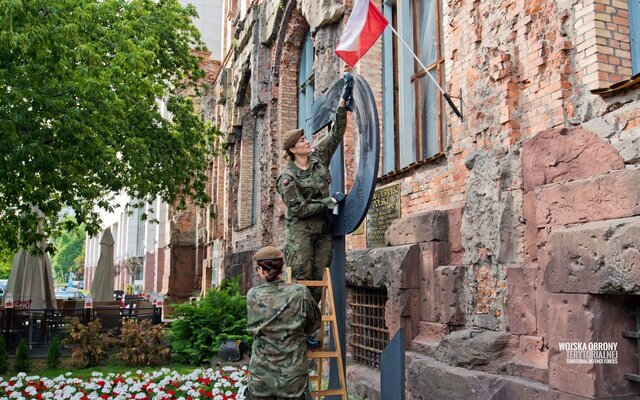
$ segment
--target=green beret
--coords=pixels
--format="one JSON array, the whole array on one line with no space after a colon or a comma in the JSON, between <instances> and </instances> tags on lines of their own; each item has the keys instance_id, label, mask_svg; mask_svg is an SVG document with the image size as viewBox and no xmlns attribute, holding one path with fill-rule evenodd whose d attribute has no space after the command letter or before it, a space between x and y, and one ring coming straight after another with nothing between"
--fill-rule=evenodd
<instances>
[{"instance_id":1,"label":"green beret","mask_svg":"<svg viewBox=\"0 0 640 400\"><path fill-rule=\"evenodd\" d=\"M266 246L257 251L253 257L256 262L263 260L272 259L284 259L284 253L277 248L273 246Z\"/></svg>"},{"instance_id":2,"label":"green beret","mask_svg":"<svg viewBox=\"0 0 640 400\"><path fill-rule=\"evenodd\" d=\"M300 128L292 130L291 130L287 132L283 135L282 142L282 146L283 150L287 150L292 147L294 147L299 138L304 134L304 130Z\"/></svg>"}]
</instances>

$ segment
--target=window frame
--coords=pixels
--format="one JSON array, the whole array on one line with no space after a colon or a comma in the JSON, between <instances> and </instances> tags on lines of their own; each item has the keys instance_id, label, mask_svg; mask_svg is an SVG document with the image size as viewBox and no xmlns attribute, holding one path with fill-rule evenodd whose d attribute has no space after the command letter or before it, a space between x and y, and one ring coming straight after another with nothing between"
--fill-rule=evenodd
<instances>
[{"instance_id":1,"label":"window frame","mask_svg":"<svg viewBox=\"0 0 640 400\"><path fill-rule=\"evenodd\" d=\"M311 114L314 95L315 73L313 67L315 50L310 29L305 35L300 47L300 53L298 61L298 73L296 79L296 83L297 99L298 103L297 112L298 127L303 128L307 139L311 140L312 136L311 128L312 118Z\"/></svg>"},{"instance_id":2,"label":"window frame","mask_svg":"<svg viewBox=\"0 0 640 400\"><path fill-rule=\"evenodd\" d=\"M631 60L632 75L640 74L640 0L628 0L629 33L630 38Z\"/></svg>"},{"instance_id":3,"label":"window frame","mask_svg":"<svg viewBox=\"0 0 640 400\"><path fill-rule=\"evenodd\" d=\"M422 114L423 105L418 103L421 98L423 86L420 79L428 79L427 74L435 70L438 82L442 87L443 79L443 72L444 58L442 48L442 42L441 11L440 0L433 0L433 6L435 10L435 14L436 60L426 66L424 70L416 60L414 63L414 71L418 71L411 76L411 81L414 86L415 94L414 94L416 126L415 132L416 138L416 160L420 161L430 158L426 154L428 145L423 137L427 136L426 128L422 126L423 119ZM443 96L438 93L437 98L437 108L438 128L437 137L438 141L436 155L443 152L444 131L443 110ZM419 14L419 5L420 1L413 1L413 22L414 48L419 47L419 31L420 27Z\"/></svg>"},{"instance_id":4,"label":"window frame","mask_svg":"<svg viewBox=\"0 0 640 400\"><path fill-rule=\"evenodd\" d=\"M422 162L437 158L444 152L444 147L447 130L446 122L447 118L443 96L438 92L437 103L438 132L430 135L425 131L426 127L422 126L422 112L423 104L419 104L422 91L423 79L428 79L426 73L435 73L439 85L443 88L445 79L444 67L445 63L442 24L442 0L434 0L432 5L435 15L436 59L423 69L411 55L413 72L410 76L401 70L400 57L408 57L401 52L408 52L399 41L395 35L384 38L383 45L392 47L383 49L383 58L388 51L392 54L393 62L391 66L387 66L382 74L391 73L394 88L385 90L392 90L393 116L387 110L383 110L384 118L393 118L393 123L384 124L384 143L387 147L393 143L394 149L393 158L386 150L383 154L383 174L390 174ZM403 2L383 3L383 9L391 23L410 46L417 48L419 41L419 13L421 4L416 0L411 3L401 10ZM402 135L402 124L406 129L407 121L401 122L399 110L406 110L412 106L414 119L412 138L413 148L402 149L409 143L409 138ZM428 155L428 144L425 138L432 135L438 140L435 153ZM412 97L400 96L402 81L406 76L409 80L409 87ZM411 38L407 37L399 25L399 21L406 22L411 21ZM414 150L411 159L402 160L400 152ZM383 107L387 108L391 106L391 102L383 100ZM389 130L393 124L393 132ZM402 19L398 14L403 13Z\"/></svg>"}]
</instances>

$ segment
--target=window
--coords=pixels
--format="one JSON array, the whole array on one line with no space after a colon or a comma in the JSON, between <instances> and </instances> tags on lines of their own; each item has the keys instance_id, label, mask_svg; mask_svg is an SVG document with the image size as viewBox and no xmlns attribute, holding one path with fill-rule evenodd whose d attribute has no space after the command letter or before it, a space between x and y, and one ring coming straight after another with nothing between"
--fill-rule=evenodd
<instances>
[{"instance_id":1,"label":"window","mask_svg":"<svg viewBox=\"0 0 640 400\"><path fill-rule=\"evenodd\" d=\"M629 0L629 14L629 23L631 52L632 68L632 72L634 75L640 72L640 0Z\"/></svg>"},{"instance_id":2,"label":"window","mask_svg":"<svg viewBox=\"0 0 640 400\"><path fill-rule=\"evenodd\" d=\"M356 361L374 368L380 368L380 357L390 340L390 334L385 321L385 305L388 299L386 289L358 287L352 287L349 305L352 312L350 323L350 333L348 339L352 354Z\"/></svg>"},{"instance_id":3,"label":"window","mask_svg":"<svg viewBox=\"0 0 640 400\"><path fill-rule=\"evenodd\" d=\"M385 3L383 11L407 44L411 47L426 67L422 68L407 48L388 31L383 38L383 56L384 60L383 75L384 150L383 157L383 173L387 173L404 167L414 162L424 160L442 152L446 128L445 104L437 87L427 75L428 73L444 87L444 62L442 44L441 19L441 0L415 0L410 2L396 2L390 6Z\"/></svg>"},{"instance_id":4,"label":"window","mask_svg":"<svg viewBox=\"0 0 640 400\"><path fill-rule=\"evenodd\" d=\"M312 108L314 93L314 76L313 72L314 50L310 31L306 35L301 48L298 73L298 127L303 128L308 139L311 139Z\"/></svg>"}]
</instances>

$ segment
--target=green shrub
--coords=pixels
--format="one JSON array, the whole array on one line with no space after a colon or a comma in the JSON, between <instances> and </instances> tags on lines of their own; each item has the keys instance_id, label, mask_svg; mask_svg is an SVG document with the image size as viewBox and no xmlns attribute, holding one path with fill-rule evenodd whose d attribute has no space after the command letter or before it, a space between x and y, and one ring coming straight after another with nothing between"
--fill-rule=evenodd
<instances>
[{"instance_id":1,"label":"green shrub","mask_svg":"<svg viewBox=\"0 0 640 400\"><path fill-rule=\"evenodd\" d=\"M221 287L208 292L206 296L194 303L185 303L175 307L174 315L177 319L172 323L169 332L172 347L179 361L195 364L199 364L210 359L217 354L221 342L228 339L245 341L249 346L252 339L246 330L247 314L245 297L241 294L239 278L225 281Z\"/></svg>"},{"instance_id":2,"label":"green shrub","mask_svg":"<svg viewBox=\"0 0 640 400\"><path fill-rule=\"evenodd\" d=\"M111 332L101 333L102 326L99 319L90 322L86 325L82 324L78 318L69 318L65 330L67 336L61 343L70 346L71 352L71 363L74 367L81 368L85 368L97 365L102 361L108 357L107 349L117 343Z\"/></svg>"},{"instance_id":3,"label":"green shrub","mask_svg":"<svg viewBox=\"0 0 640 400\"><path fill-rule=\"evenodd\" d=\"M2 375L8 373L8 356L6 342L4 335L0 336L0 375Z\"/></svg>"},{"instance_id":4,"label":"green shrub","mask_svg":"<svg viewBox=\"0 0 640 400\"><path fill-rule=\"evenodd\" d=\"M14 360L14 372L21 372L28 373L31 368L31 361L30 357L29 348L26 340L22 339L19 343L16 352Z\"/></svg>"},{"instance_id":5,"label":"green shrub","mask_svg":"<svg viewBox=\"0 0 640 400\"><path fill-rule=\"evenodd\" d=\"M132 366L153 366L162 364L170 360L171 354L171 349L164 344L164 333L161 325L152 325L150 321L146 320L139 322L132 320L125 320L122 325L120 343L122 346L122 351L115 356L126 364Z\"/></svg>"},{"instance_id":6,"label":"green shrub","mask_svg":"<svg viewBox=\"0 0 640 400\"><path fill-rule=\"evenodd\" d=\"M47 369L58 369L60 362L60 339L55 335L50 344L47 356Z\"/></svg>"}]
</instances>

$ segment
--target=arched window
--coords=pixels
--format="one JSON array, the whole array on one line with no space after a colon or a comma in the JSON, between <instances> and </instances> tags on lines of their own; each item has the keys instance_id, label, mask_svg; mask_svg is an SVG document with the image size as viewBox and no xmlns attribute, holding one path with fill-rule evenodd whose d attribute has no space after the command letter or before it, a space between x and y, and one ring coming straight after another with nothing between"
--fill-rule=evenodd
<instances>
[{"instance_id":1,"label":"arched window","mask_svg":"<svg viewBox=\"0 0 640 400\"><path fill-rule=\"evenodd\" d=\"M313 72L314 50L310 30L306 35L301 48L300 54L298 74L298 127L303 128L308 139L311 138L312 107L314 94L314 76Z\"/></svg>"}]
</instances>

